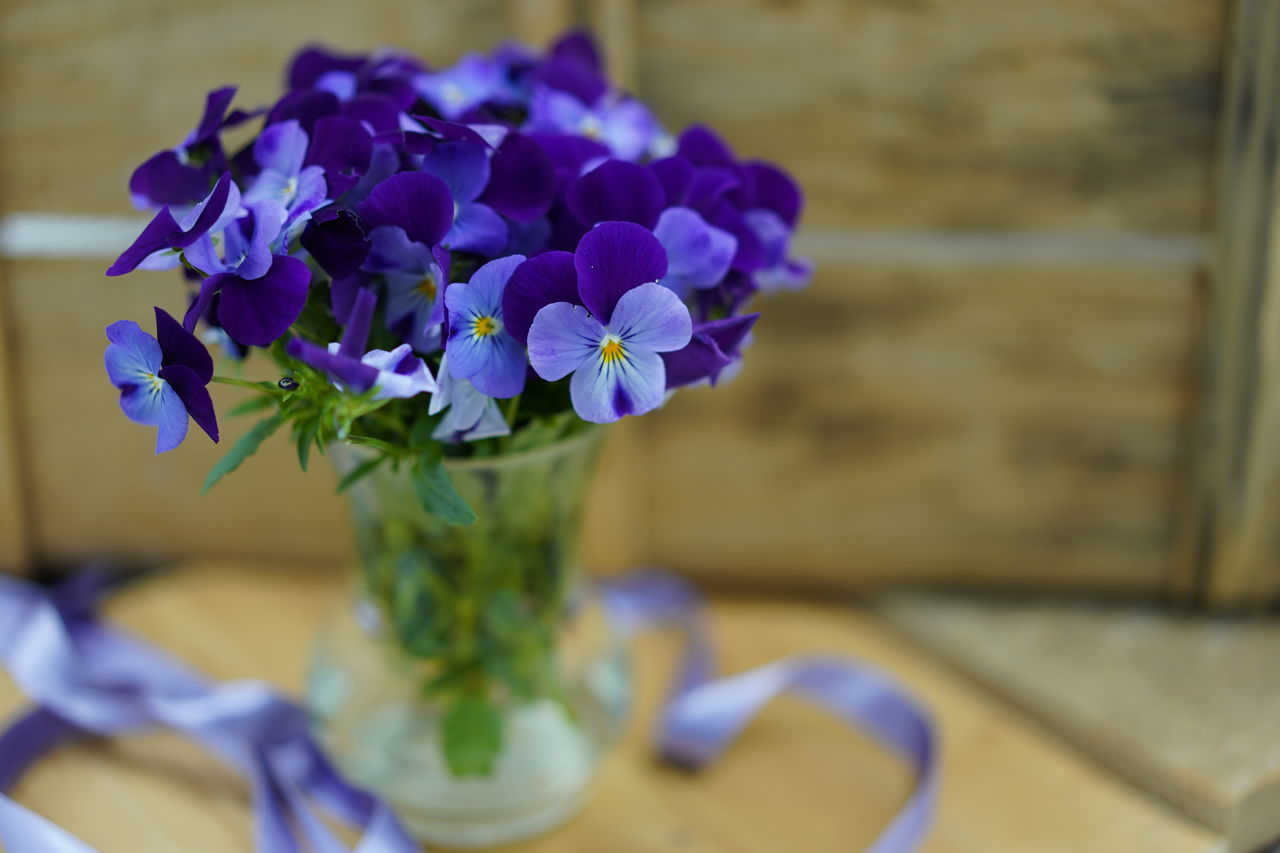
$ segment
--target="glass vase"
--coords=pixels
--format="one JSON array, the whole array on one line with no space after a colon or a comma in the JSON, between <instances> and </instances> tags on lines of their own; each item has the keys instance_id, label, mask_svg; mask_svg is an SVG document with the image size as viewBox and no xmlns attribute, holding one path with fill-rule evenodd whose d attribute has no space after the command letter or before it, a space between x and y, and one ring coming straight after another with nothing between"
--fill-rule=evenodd
<instances>
[{"instance_id":1,"label":"glass vase","mask_svg":"<svg viewBox=\"0 0 1280 853\"><path fill-rule=\"evenodd\" d=\"M598 429L537 450L511 455L445 462L456 488L479 516L472 526L452 526L421 509L407 463L397 470L386 462L349 488L360 564L346 604L319 635L308 680L308 699L318 737L349 779L383 796L421 839L451 846L488 846L544 832L571 816L584 803L602 755L620 730L630 696L626 655L575 559L580 517L599 442ZM369 457L359 448L340 446L331 453L341 476Z\"/></svg>"}]
</instances>

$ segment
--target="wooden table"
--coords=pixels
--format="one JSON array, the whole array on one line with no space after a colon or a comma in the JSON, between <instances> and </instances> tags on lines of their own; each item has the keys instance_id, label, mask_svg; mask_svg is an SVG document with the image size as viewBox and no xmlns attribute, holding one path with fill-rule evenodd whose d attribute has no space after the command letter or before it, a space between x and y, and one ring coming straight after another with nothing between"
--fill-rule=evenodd
<instances>
[{"instance_id":1,"label":"wooden table","mask_svg":"<svg viewBox=\"0 0 1280 853\"><path fill-rule=\"evenodd\" d=\"M711 606L711 622L725 673L789 654L822 650L852 656L892 670L933 709L942 732L942 802L935 830L924 853L1146 853L1212 853L1221 843L1212 834L1117 780L1011 709L895 636L869 612L847 606L722 598ZM606 767L596 797L582 814L553 835L505 849L529 853L647 853L652 850L691 853L850 853L868 845L910 789L909 773L893 756L809 706L786 698L767 709L722 761L700 776L667 769L650 759L644 739L675 653L675 637L641 637L636 653L639 705L623 745ZM173 735L158 733L122 740L69 746L39 764L19 783L15 796L107 853L218 853L251 849L247 789L234 773ZM291 570L280 566L213 562L190 565L137 585L110 602L109 617L217 678L263 678L294 692L300 689L312 631L339 598L339 574L331 570ZM13 713L24 701L10 682L0 679L0 712Z\"/></svg>"}]
</instances>

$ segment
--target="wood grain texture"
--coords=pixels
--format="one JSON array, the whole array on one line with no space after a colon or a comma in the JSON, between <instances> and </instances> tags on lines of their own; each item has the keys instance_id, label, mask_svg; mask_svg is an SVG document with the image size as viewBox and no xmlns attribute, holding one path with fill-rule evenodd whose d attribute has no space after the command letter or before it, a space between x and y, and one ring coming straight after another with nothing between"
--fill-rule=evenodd
<instances>
[{"instance_id":1,"label":"wood grain texture","mask_svg":"<svg viewBox=\"0 0 1280 853\"><path fill-rule=\"evenodd\" d=\"M942 730L942 805L935 829L921 853L1125 851L1129 853L1213 853L1219 840L1078 757L1011 710L894 638L862 611L842 607L732 600L715 604L710 623L727 673L787 655L817 650L859 658L890 670L930 706ZM807 706L787 700L769 708L716 767L697 777L664 769L651 759L644 742L674 659L673 636L644 636L635 649L639 705L621 749L606 766L597 793L585 811L562 829L537 841L505 848L513 853L654 853L676 849L705 853L846 852L864 847L898 806L910 783L904 767L875 745ZM146 736L65 749L32 769L15 790L18 799L79 834L105 853L214 853L245 848L251 835L244 784L190 745L167 736ZM286 572L278 565L205 563L123 593L109 608L114 619L216 678L258 677L298 690L310 636L337 595L336 575ZM20 701L9 683L0 678L0 710L11 711Z\"/></svg>"},{"instance_id":2,"label":"wood grain texture","mask_svg":"<svg viewBox=\"0 0 1280 853\"><path fill-rule=\"evenodd\" d=\"M1199 414L1193 453L1194 467L1180 543L1180 566L1173 585L1181 597L1221 608L1261 608L1280 598L1280 543L1275 522L1280 510L1280 218L1276 204L1280 187L1280 157L1277 153L1280 119L1280 6L1264 0L1244 0L1236 5L1235 36L1229 62L1218 169L1219 180L1212 296L1205 331Z\"/></svg>"},{"instance_id":3,"label":"wood grain texture","mask_svg":"<svg viewBox=\"0 0 1280 853\"><path fill-rule=\"evenodd\" d=\"M6 106L0 125L0 203L7 210L85 213L128 211L127 181L134 167L156 151L181 141L198 119L206 90L234 83L240 87L237 104L250 107L277 99L286 60L302 44L317 41L348 52L392 46L416 52L433 62L449 62L466 51L487 49L511 34L505 0L424 3L419 0L288 0L266 4L240 0L212 4L189 0L130 0L126 3L105 3L92 0L52 0L0 5L0 98Z\"/></svg>"},{"instance_id":4,"label":"wood grain texture","mask_svg":"<svg viewBox=\"0 0 1280 853\"><path fill-rule=\"evenodd\" d=\"M1086 589L1128 594L1159 592L1166 576L1180 427L1185 416L1193 270L1134 267L899 269L827 265L809 290L767 302L741 376L723 388L684 392L653 417L653 558L723 584L746 583L830 589L895 581Z\"/></svg>"},{"instance_id":5,"label":"wood grain texture","mask_svg":"<svg viewBox=\"0 0 1280 853\"><path fill-rule=\"evenodd\" d=\"M847 2L840 0L710 0L645 0L640 7L640 90L674 129L693 121L714 124L744 153L783 162L809 191L810 223L877 228L979 228L1025 230L1199 230L1203 226L1226 2L1135 0L1131 2L1036 0L1011 4L997 0L890 2Z\"/></svg>"},{"instance_id":6,"label":"wood grain texture","mask_svg":"<svg viewBox=\"0 0 1280 853\"><path fill-rule=\"evenodd\" d=\"M30 556L30 531L27 512L28 486L25 469L20 455L22 446L19 441L17 408L19 397L14 382L16 353L11 330L12 318L4 271L0 267L0 571L19 571L27 567Z\"/></svg>"},{"instance_id":7,"label":"wood grain texture","mask_svg":"<svg viewBox=\"0 0 1280 853\"><path fill-rule=\"evenodd\" d=\"M267 556L289 561L335 560L351 553L351 536L343 498L333 495L334 477L326 460L316 456L308 473L299 472L295 452L284 433L271 438L253 458L204 496L198 492L210 467L256 419L222 418L223 443L215 446L196 430L178 451L154 455L155 431L129 422L118 410L117 394L101 371L106 326L122 317L136 317L147 326L151 305L181 303L181 282L171 273L140 273L110 280L102 276L102 264L82 261L11 261L5 269L14 313L24 321L13 329L18 383L27 391L12 412L24 434L26 463L31 476L30 495L34 550L41 560L69 563L102 556L134 560L155 560L197 555ZM645 456L625 429L607 443L593 497L588 502L583 558L592 566L623 569L642 560L640 528L626 525L643 493L633 486ZM269 360L258 356L246 361L243 374L250 379L278 379ZM240 390L217 384L210 389L219 413L226 413L240 397ZM235 365L220 360L218 372L234 376Z\"/></svg>"},{"instance_id":8,"label":"wood grain texture","mask_svg":"<svg viewBox=\"0 0 1280 853\"><path fill-rule=\"evenodd\" d=\"M1225 835L1230 853L1248 853L1280 838L1280 675L1274 665L1280 626L1275 620L1179 616L1151 608L1037 600L996 599L901 592L882 598L876 606L894 626L1022 707L1112 770Z\"/></svg>"}]
</instances>

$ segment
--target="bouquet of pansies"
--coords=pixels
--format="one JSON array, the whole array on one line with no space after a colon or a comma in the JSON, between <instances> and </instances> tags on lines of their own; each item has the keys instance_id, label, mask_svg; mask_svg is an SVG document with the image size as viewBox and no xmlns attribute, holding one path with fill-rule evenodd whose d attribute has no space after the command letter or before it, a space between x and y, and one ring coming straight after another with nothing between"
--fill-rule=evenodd
<instances>
[{"instance_id":1,"label":"bouquet of pansies","mask_svg":"<svg viewBox=\"0 0 1280 853\"><path fill-rule=\"evenodd\" d=\"M189 285L185 309L173 315L156 307L154 336L130 320L107 328L106 369L128 418L158 428L157 453L181 444L191 419L216 442L219 428L207 386L212 380L247 386L260 394L237 411L272 410L211 473L208 485L237 465L282 424L290 423L301 462L336 441L366 445L384 457L427 454L433 458L500 454L515 435L528 434L521 447L553 442L583 427L652 411L680 387L715 383L734 371L758 315L748 310L755 292L799 288L810 270L787 251L801 208L801 194L787 174L769 163L739 160L715 133L699 125L669 136L643 103L609 86L590 38L571 33L542 56L513 45L436 70L398 52L353 57L307 48L290 63L286 94L270 108L232 109L233 87L210 92L198 124L177 147L160 152L136 168L129 185L135 203L159 212L106 273L113 276L139 269L180 269ZM237 362L261 347L279 367L268 382L214 376L211 342ZM223 140L259 121L262 127L234 151Z\"/></svg>"}]
</instances>

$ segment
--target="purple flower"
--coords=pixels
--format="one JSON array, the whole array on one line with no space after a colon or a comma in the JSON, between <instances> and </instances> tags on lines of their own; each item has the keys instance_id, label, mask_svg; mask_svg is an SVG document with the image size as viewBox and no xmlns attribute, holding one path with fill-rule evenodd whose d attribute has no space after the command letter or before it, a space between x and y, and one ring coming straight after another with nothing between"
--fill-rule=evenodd
<instances>
[{"instance_id":1,"label":"purple flower","mask_svg":"<svg viewBox=\"0 0 1280 853\"><path fill-rule=\"evenodd\" d=\"M510 429L494 399L479 392L469 380L452 375L449 365L449 356L447 352L441 361L438 372L438 389L430 401L428 413L434 415L448 408L447 412L431 435L435 440L454 442L480 440L486 438L509 435Z\"/></svg>"},{"instance_id":2,"label":"purple flower","mask_svg":"<svg viewBox=\"0 0 1280 853\"><path fill-rule=\"evenodd\" d=\"M304 166L310 141L308 135L295 119L266 127L254 142L253 153L260 170L242 199L246 205L267 201L278 203L288 212L288 221L293 221L315 209L325 201L327 191L323 167L315 165Z\"/></svg>"},{"instance_id":3,"label":"purple flower","mask_svg":"<svg viewBox=\"0 0 1280 853\"><path fill-rule=\"evenodd\" d=\"M125 250L106 272L108 276L123 275L138 268L151 269L170 269L181 265L180 254L207 234L223 230L239 214L241 198L239 190L228 173L224 173L209 194L180 219L175 219L168 205L161 209L129 248Z\"/></svg>"},{"instance_id":4,"label":"purple flower","mask_svg":"<svg viewBox=\"0 0 1280 853\"><path fill-rule=\"evenodd\" d=\"M505 247L508 237L507 226L501 216L490 207L477 201L490 179L490 162L486 145L466 140L442 141L422 158L422 170L440 179L448 189L453 201L452 222L442 242L452 250L471 252L488 256L496 255Z\"/></svg>"},{"instance_id":5,"label":"purple flower","mask_svg":"<svg viewBox=\"0 0 1280 853\"><path fill-rule=\"evenodd\" d=\"M466 54L455 66L440 71L418 74L413 82L418 93L442 115L449 120L456 120L472 109L488 102L509 102L514 94L503 65L490 58L475 54Z\"/></svg>"},{"instance_id":6,"label":"purple flower","mask_svg":"<svg viewBox=\"0 0 1280 853\"><path fill-rule=\"evenodd\" d=\"M445 293L450 325L446 348L450 357L451 373L454 377L470 380L476 389L490 397L509 398L523 391L527 372L524 348L505 328L502 316L502 297L507 283L515 269L526 259L521 255L512 255L488 263L476 270L469 283L453 283Z\"/></svg>"},{"instance_id":7,"label":"purple flower","mask_svg":"<svg viewBox=\"0 0 1280 853\"><path fill-rule=\"evenodd\" d=\"M223 87L207 94L204 112L199 122L179 146L156 154L137 168L130 179L130 190L136 205L141 208L169 205L185 206L201 198L207 191L212 177L226 169L227 164L217 134L223 126L244 120L248 115L236 113L229 117L225 115L237 89L233 87Z\"/></svg>"},{"instance_id":8,"label":"purple flower","mask_svg":"<svg viewBox=\"0 0 1280 853\"><path fill-rule=\"evenodd\" d=\"M805 259L793 259L789 257L791 230L776 212L764 208L751 208L744 213L744 219L755 233L763 249L763 262L753 278L761 290L768 293L784 290L798 290L807 286L812 275L813 264Z\"/></svg>"},{"instance_id":9,"label":"purple flower","mask_svg":"<svg viewBox=\"0 0 1280 853\"><path fill-rule=\"evenodd\" d=\"M593 105L589 105L573 95L544 86L534 89L526 129L533 132L546 133L574 134L604 143L615 157L634 162L645 155L662 133L661 126L647 107L635 99L606 95Z\"/></svg>"},{"instance_id":10,"label":"purple flower","mask_svg":"<svg viewBox=\"0 0 1280 853\"><path fill-rule=\"evenodd\" d=\"M336 384L358 395L376 388L373 399L408 398L424 392L436 392L437 385L425 363L413 353L408 343L389 351L377 350L365 351L377 297L371 291L363 288L355 298L350 317L341 342L330 343L326 349L295 337L285 348L289 355L329 375Z\"/></svg>"},{"instance_id":11,"label":"purple flower","mask_svg":"<svg viewBox=\"0 0 1280 853\"><path fill-rule=\"evenodd\" d=\"M685 207L672 207L663 211L653 231L666 251L669 263L667 275L660 281L683 299L690 289L706 289L718 285L728 272L737 250L737 239L730 233L707 223L696 211Z\"/></svg>"},{"instance_id":12,"label":"purple flower","mask_svg":"<svg viewBox=\"0 0 1280 853\"><path fill-rule=\"evenodd\" d=\"M508 284L504 307L513 336L521 332L512 321L513 314L521 319L535 311L527 330L530 363L541 377L551 382L573 373L570 390L575 411L586 421L610 422L628 414L642 414L661 405L666 385L666 371L660 353L682 349L691 339L692 324L688 309L672 291L656 283L667 271L665 252L653 234L633 223L607 222L584 235L567 268L562 253L549 253L526 262Z\"/></svg>"},{"instance_id":13,"label":"purple flower","mask_svg":"<svg viewBox=\"0 0 1280 853\"><path fill-rule=\"evenodd\" d=\"M682 349L661 353L666 369L666 388L671 389L706 381L715 386L725 371L740 360L740 351L759 314L744 315L695 324L690 342Z\"/></svg>"},{"instance_id":14,"label":"purple flower","mask_svg":"<svg viewBox=\"0 0 1280 853\"><path fill-rule=\"evenodd\" d=\"M218 430L212 402L206 387L213 377L213 361L203 345L162 309L155 308L157 337L147 334L134 321L119 321L108 327L106 333L109 343L104 356L105 367L110 380L120 391L120 405L127 417L140 424L158 427L156 452L161 453L177 447L186 437L189 416L217 443Z\"/></svg>"}]
</instances>

